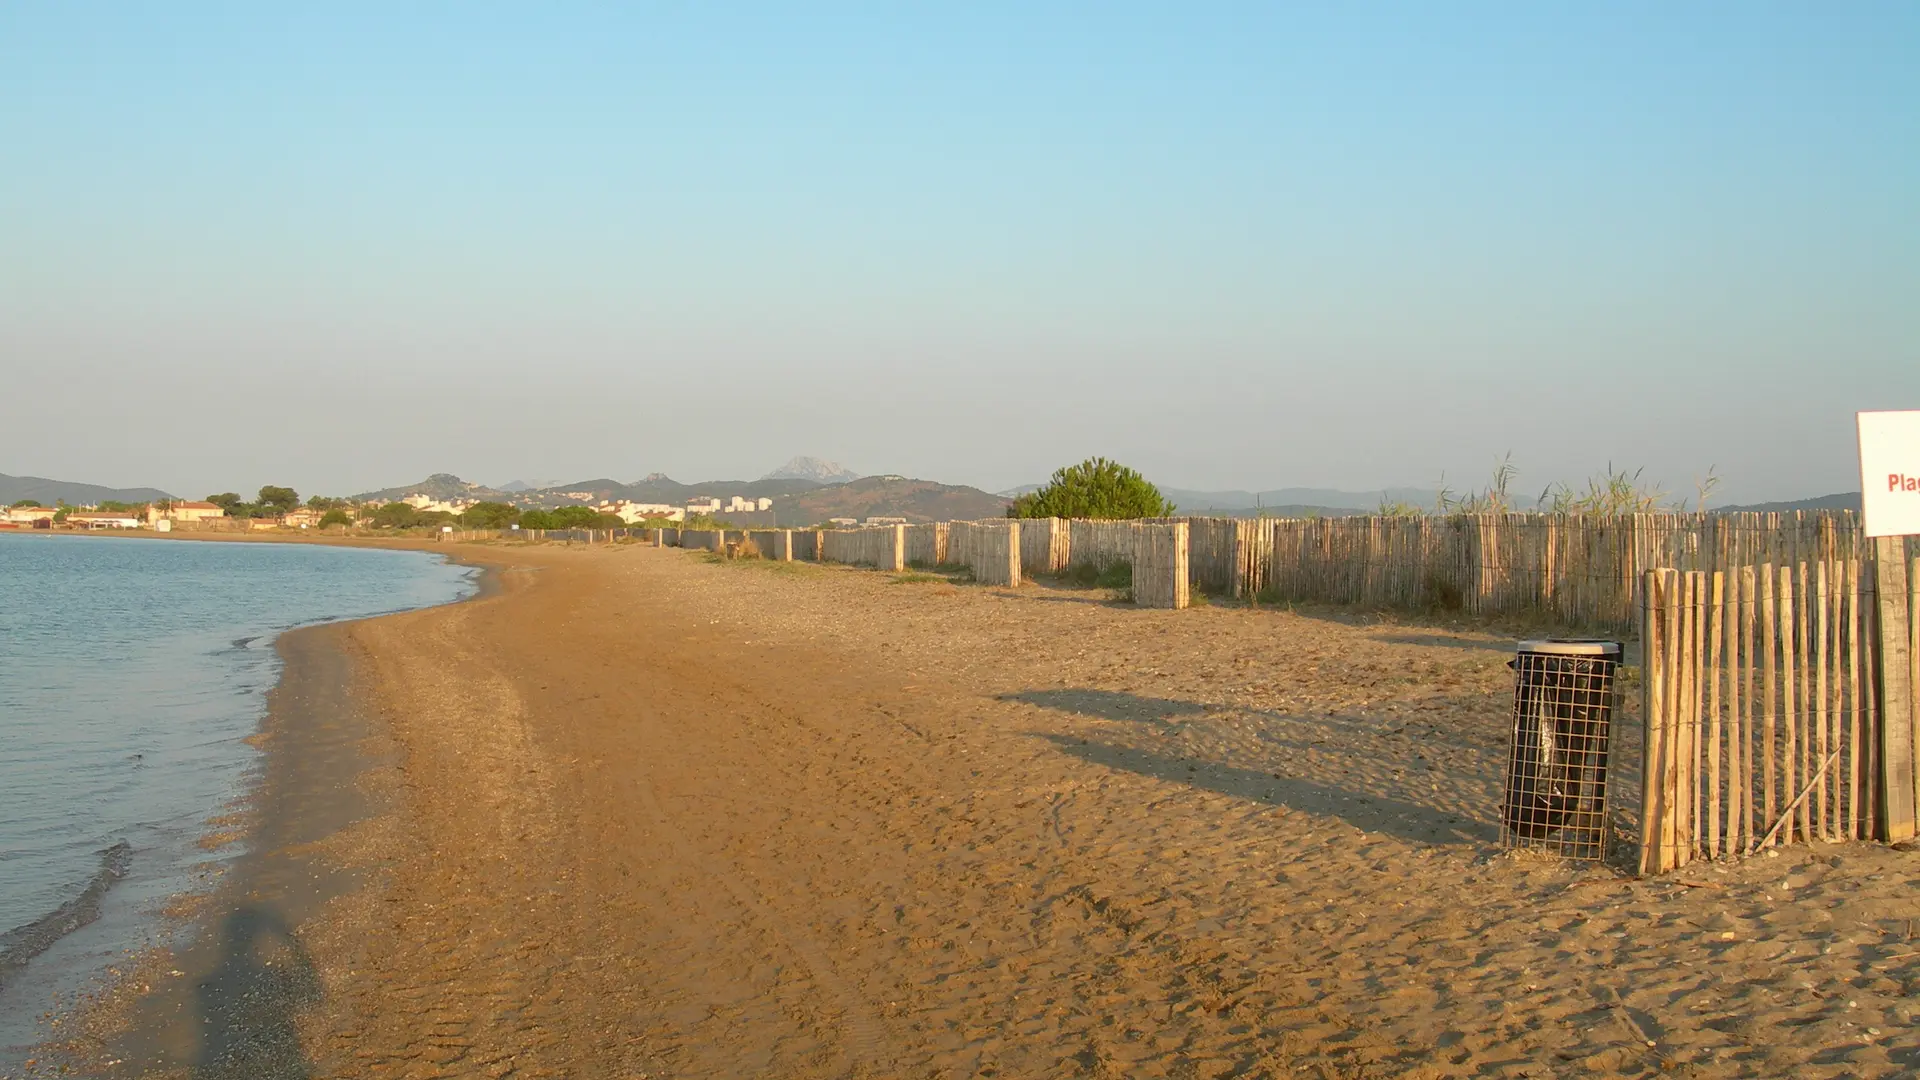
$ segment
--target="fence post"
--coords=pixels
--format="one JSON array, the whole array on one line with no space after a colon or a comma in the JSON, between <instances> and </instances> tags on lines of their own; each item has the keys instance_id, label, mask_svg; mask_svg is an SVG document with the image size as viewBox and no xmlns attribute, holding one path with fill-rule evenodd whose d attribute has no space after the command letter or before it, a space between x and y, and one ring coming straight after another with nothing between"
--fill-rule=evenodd
<instances>
[{"instance_id":1,"label":"fence post","mask_svg":"<svg viewBox=\"0 0 1920 1080\"><path fill-rule=\"evenodd\" d=\"M896 524L890 527L890 552L885 569L895 572L903 572L906 568L905 525Z\"/></svg>"},{"instance_id":2,"label":"fence post","mask_svg":"<svg viewBox=\"0 0 1920 1080\"><path fill-rule=\"evenodd\" d=\"M1642 700L1643 740L1641 833L1638 872L1643 876L1661 872L1661 822L1669 811L1662 798L1666 734L1665 687L1666 655L1670 646L1666 627L1661 617L1665 603L1665 580L1657 570L1642 573L1639 611L1642 647Z\"/></svg>"},{"instance_id":3,"label":"fence post","mask_svg":"<svg viewBox=\"0 0 1920 1080\"><path fill-rule=\"evenodd\" d=\"M1910 596L1904 537L1880 537L1875 539L1875 629L1878 642L1878 690L1881 742L1879 788L1881 839L1893 843L1916 836L1915 745L1915 717L1910 655Z\"/></svg>"},{"instance_id":4,"label":"fence post","mask_svg":"<svg viewBox=\"0 0 1920 1080\"><path fill-rule=\"evenodd\" d=\"M1021 522L1010 521L1003 527L989 527L985 531L993 540L994 577L1001 579L992 583L1018 588L1021 584L1022 574L1021 543ZM999 546L1002 542L1005 546L1003 551Z\"/></svg>"}]
</instances>

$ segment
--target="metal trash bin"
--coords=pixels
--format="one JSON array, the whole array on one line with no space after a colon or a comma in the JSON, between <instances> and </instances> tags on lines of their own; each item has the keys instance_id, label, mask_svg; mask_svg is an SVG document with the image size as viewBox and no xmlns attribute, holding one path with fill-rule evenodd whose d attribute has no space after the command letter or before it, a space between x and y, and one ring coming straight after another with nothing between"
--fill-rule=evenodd
<instances>
[{"instance_id":1,"label":"metal trash bin","mask_svg":"<svg viewBox=\"0 0 1920 1080\"><path fill-rule=\"evenodd\" d=\"M1608 841L1607 785L1612 717L1616 702L1622 647L1619 641L1554 639L1521 642L1511 667L1516 675L1512 730L1501 817L1504 846L1542 850L1572 858L1595 860L1604 857Z\"/></svg>"}]
</instances>

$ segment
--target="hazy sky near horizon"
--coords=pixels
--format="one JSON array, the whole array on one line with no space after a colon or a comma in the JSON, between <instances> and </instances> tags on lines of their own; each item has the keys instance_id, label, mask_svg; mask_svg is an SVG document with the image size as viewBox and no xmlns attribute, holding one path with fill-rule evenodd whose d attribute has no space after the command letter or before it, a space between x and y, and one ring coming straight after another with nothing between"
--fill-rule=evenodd
<instances>
[{"instance_id":1,"label":"hazy sky near horizon","mask_svg":"<svg viewBox=\"0 0 1920 1080\"><path fill-rule=\"evenodd\" d=\"M1231 5L494 5L0 4L0 471L197 494L286 482L305 492L352 493L450 470L474 481L755 477L796 454L993 489L1041 479L1057 465L1101 452L1178 488L1476 483L1511 449L1527 490L1626 464L1681 490L1715 464L1735 502L1854 489L1853 410L1920 407L1920 4L1854 3Z\"/></svg>"}]
</instances>

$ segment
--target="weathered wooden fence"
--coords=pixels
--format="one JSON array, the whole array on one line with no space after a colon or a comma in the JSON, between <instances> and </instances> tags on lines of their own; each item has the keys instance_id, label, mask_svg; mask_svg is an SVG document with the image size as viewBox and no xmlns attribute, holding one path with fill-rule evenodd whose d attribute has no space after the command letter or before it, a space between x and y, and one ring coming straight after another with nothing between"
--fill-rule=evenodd
<instances>
[{"instance_id":1,"label":"weathered wooden fence","mask_svg":"<svg viewBox=\"0 0 1920 1080\"><path fill-rule=\"evenodd\" d=\"M1065 519L1049 518L1021 519L1020 524L1022 570L1024 574L1045 574L1056 573L1067 568L1069 563L1070 537L1068 523Z\"/></svg>"},{"instance_id":2,"label":"weathered wooden fence","mask_svg":"<svg viewBox=\"0 0 1920 1080\"><path fill-rule=\"evenodd\" d=\"M1133 526L1133 547L1131 555L1131 588L1133 603L1143 607L1180 609L1188 607L1190 597L1189 524L1182 522L1167 524L1141 524Z\"/></svg>"},{"instance_id":3,"label":"weathered wooden fence","mask_svg":"<svg viewBox=\"0 0 1920 1080\"><path fill-rule=\"evenodd\" d=\"M1767 562L1791 564L1857 556L1864 548L1856 516L1848 510L1784 514L1655 513L1603 516L1535 513L1400 517L1382 516L1312 519L1191 519L1193 584L1205 590L1280 602L1299 601L1410 609L1456 609L1473 613L1527 615L1570 625L1617 630L1632 628L1640 576L1656 567L1721 572Z\"/></svg>"},{"instance_id":4,"label":"weathered wooden fence","mask_svg":"<svg viewBox=\"0 0 1920 1080\"><path fill-rule=\"evenodd\" d=\"M1017 521L997 521L989 523L950 522L948 537L948 559L951 564L968 567L978 583L990 585L1019 586L1022 578L1021 543L1022 523Z\"/></svg>"},{"instance_id":5,"label":"weathered wooden fence","mask_svg":"<svg viewBox=\"0 0 1920 1080\"><path fill-rule=\"evenodd\" d=\"M895 571L905 570L905 527L900 525L869 528L825 531L821 535L822 543L820 561L873 567L879 569Z\"/></svg>"},{"instance_id":6,"label":"weathered wooden fence","mask_svg":"<svg viewBox=\"0 0 1920 1080\"><path fill-rule=\"evenodd\" d=\"M1136 522L1074 519L1069 522L1066 568L1088 567L1095 570L1104 570L1112 566L1129 562L1133 559Z\"/></svg>"},{"instance_id":7,"label":"weathered wooden fence","mask_svg":"<svg viewBox=\"0 0 1920 1080\"><path fill-rule=\"evenodd\" d=\"M930 567L948 564L948 544L949 524L944 522L938 522L906 526L906 558L909 566Z\"/></svg>"},{"instance_id":8,"label":"weathered wooden fence","mask_svg":"<svg viewBox=\"0 0 1920 1080\"><path fill-rule=\"evenodd\" d=\"M1365 516L1313 519L1173 518L1139 522L1037 519L1019 522L1022 572L1029 575L1084 568L1100 571L1132 560L1135 526L1179 521L1189 525L1189 588L1264 602L1312 602L1417 610L1457 610L1480 615L1513 615L1597 630L1626 633L1635 627L1636 596L1642 577L1651 568L1728 573L1765 563L1792 565L1862 557L1866 549L1856 515L1847 510L1782 514L1656 513L1602 516L1533 513L1435 516ZM683 529L454 533L456 539L494 535L594 541L636 535L713 551L742 534ZM925 523L906 527L906 562L910 565L972 564L950 550L953 523ZM754 530L755 541L766 552L772 532L789 532L788 553L792 559L821 560L830 530ZM1005 518L973 525L1005 529ZM1004 568L986 572L997 580L1006 577Z\"/></svg>"},{"instance_id":9,"label":"weathered wooden fence","mask_svg":"<svg viewBox=\"0 0 1920 1080\"><path fill-rule=\"evenodd\" d=\"M775 529L773 530L748 530L747 535L764 558L775 561L791 561L793 557L793 534L791 530Z\"/></svg>"},{"instance_id":10,"label":"weathered wooden fence","mask_svg":"<svg viewBox=\"0 0 1920 1080\"><path fill-rule=\"evenodd\" d=\"M1912 693L1920 604L1920 562L1909 563L1904 546L1895 542L1871 560L1861 551L1833 552L1813 561L1709 571L1653 570L1644 574L1640 596L1644 734L1639 870L1649 874L1796 841L1913 837L1917 791L1913 749L1917 723Z\"/></svg>"}]
</instances>

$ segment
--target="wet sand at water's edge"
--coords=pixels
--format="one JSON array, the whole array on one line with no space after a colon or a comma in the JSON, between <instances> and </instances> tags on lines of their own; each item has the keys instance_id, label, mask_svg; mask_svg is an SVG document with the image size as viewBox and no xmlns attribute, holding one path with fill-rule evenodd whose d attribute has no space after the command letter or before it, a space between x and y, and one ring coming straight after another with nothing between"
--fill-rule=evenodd
<instances>
[{"instance_id":1,"label":"wet sand at water's edge","mask_svg":"<svg viewBox=\"0 0 1920 1080\"><path fill-rule=\"evenodd\" d=\"M157 957L82 1023L80 1039L128 1075L199 1077L1696 1076L1904 1076L1920 1070L1920 1039L1909 1022L1920 981L1916 856L1869 845L1816 846L1649 882L1496 851L1494 820L1510 686L1505 643L1481 634L1230 607L1138 612L1083 591L920 584L843 568L724 563L651 547L459 546L453 550L498 568L496 593L468 603L287 635L251 852L205 906L199 940L178 957Z\"/></svg>"}]
</instances>

